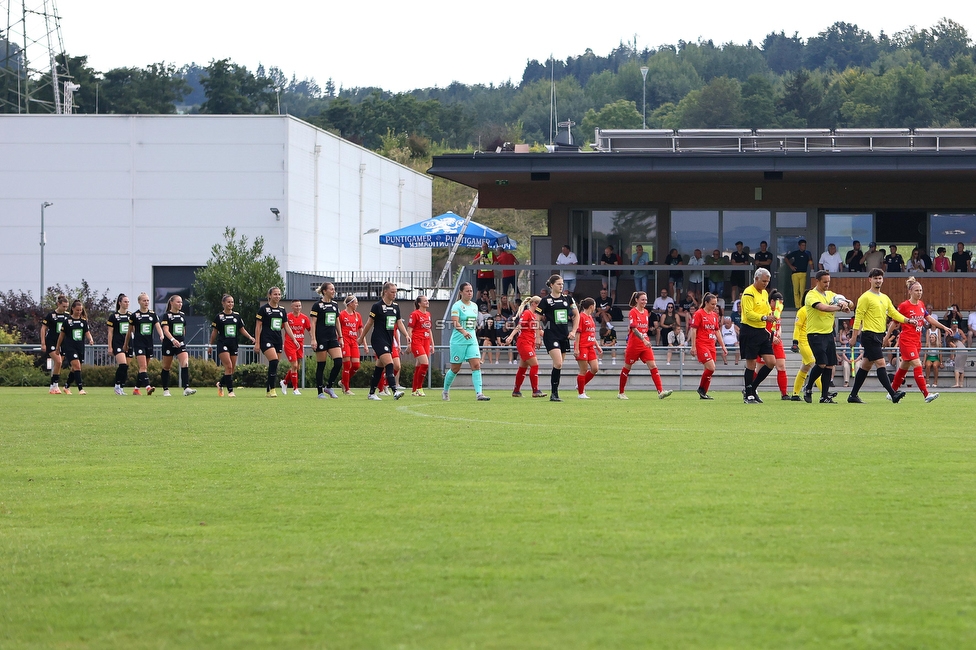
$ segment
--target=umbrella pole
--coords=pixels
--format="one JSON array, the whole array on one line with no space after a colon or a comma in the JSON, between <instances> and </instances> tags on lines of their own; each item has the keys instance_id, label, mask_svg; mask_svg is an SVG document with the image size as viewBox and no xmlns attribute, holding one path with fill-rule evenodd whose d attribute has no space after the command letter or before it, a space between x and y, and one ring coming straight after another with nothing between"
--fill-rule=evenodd
<instances>
[{"instance_id":1,"label":"umbrella pole","mask_svg":"<svg viewBox=\"0 0 976 650\"><path fill-rule=\"evenodd\" d=\"M451 267L452 262L468 225L472 219L475 211L478 205L478 194L476 193L471 206L468 212L464 222L460 229L456 240L452 247L442 272L435 286L435 290L439 289Z\"/></svg>"}]
</instances>

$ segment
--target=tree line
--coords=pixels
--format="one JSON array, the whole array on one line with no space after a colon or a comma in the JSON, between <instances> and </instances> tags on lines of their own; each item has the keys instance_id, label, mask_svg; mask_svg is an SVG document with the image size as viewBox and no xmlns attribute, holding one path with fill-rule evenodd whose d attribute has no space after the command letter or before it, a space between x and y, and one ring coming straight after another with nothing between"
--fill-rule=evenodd
<instances>
[{"instance_id":1,"label":"tree line","mask_svg":"<svg viewBox=\"0 0 976 650\"><path fill-rule=\"evenodd\" d=\"M63 58L73 79L83 87L75 96L77 113L290 113L372 149L389 149L388 137L404 138L413 157L426 157L432 150L491 149L503 142L548 142L550 79L554 81L559 118L573 120L578 141L590 141L594 128L640 128L645 92L640 67L647 66L646 111L649 128L792 128L976 126L976 60L971 38L963 25L946 18L931 27L875 36L853 24L837 22L808 40L781 32L768 34L761 43L684 42L641 50L623 43L604 57L589 50L564 60L528 61L519 83L451 85L394 94L379 88L336 88L330 79L323 87L313 79L290 78L277 68L250 70L227 59L213 60L207 66L157 63L141 68L120 68L101 73L92 69L84 56ZM12 89L0 86L0 94Z\"/></svg>"}]
</instances>

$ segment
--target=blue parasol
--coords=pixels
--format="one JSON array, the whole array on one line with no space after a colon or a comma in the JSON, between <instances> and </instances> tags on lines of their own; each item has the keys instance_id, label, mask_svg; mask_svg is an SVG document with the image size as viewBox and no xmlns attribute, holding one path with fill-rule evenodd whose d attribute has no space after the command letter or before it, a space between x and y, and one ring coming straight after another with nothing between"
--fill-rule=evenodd
<instances>
[{"instance_id":1,"label":"blue parasol","mask_svg":"<svg viewBox=\"0 0 976 650\"><path fill-rule=\"evenodd\" d=\"M450 211L427 220L379 236L379 243L389 245L410 248L444 248L453 246L457 242L460 247L479 249L486 242L491 248L500 247L507 250L514 250L518 244L506 235L474 221L469 222L458 242L460 232L466 220Z\"/></svg>"}]
</instances>

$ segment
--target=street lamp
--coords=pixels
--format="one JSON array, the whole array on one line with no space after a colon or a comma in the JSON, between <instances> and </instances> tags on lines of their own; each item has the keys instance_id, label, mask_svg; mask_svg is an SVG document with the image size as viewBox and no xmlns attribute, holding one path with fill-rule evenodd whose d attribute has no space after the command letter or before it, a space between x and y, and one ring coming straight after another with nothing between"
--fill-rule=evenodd
<instances>
[{"instance_id":1,"label":"street lamp","mask_svg":"<svg viewBox=\"0 0 976 650\"><path fill-rule=\"evenodd\" d=\"M645 65L646 66L641 66L640 71L642 75L643 81L643 108L642 112L643 116L643 129L647 129L646 120L646 79L649 68Z\"/></svg>"},{"instance_id":2,"label":"street lamp","mask_svg":"<svg viewBox=\"0 0 976 650\"><path fill-rule=\"evenodd\" d=\"M44 275L44 249L46 242L45 225L44 227L45 217L45 209L48 207L53 206L53 203L45 201L41 203L41 221L40 244L40 292L38 302L39 306L43 304L43 299L45 294Z\"/></svg>"}]
</instances>

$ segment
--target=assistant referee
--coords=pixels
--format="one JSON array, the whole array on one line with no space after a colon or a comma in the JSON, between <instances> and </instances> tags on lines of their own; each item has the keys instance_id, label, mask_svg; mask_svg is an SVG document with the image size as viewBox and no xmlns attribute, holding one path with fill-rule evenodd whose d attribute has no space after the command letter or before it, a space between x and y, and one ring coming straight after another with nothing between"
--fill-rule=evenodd
<instances>
[{"instance_id":1,"label":"assistant referee","mask_svg":"<svg viewBox=\"0 0 976 650\"><path fill-rule=\"evenodd\" d=\"M869 274L870 289L859 297L855 314L851 343L853 347L860 333L863 350L863 359L856 372L852 389L847 401L851 403L864 403L857 395L872 366L876 366L878 380L888 393L893 403L897 403L907 394L903 391L895 391L891 384L883 358L883 341L887 326L887 316L901 323L911 322L896 310L889 297L881 292L881 287L884 281L884 270L874 268Z\"/></svg>"}]
</instances>

